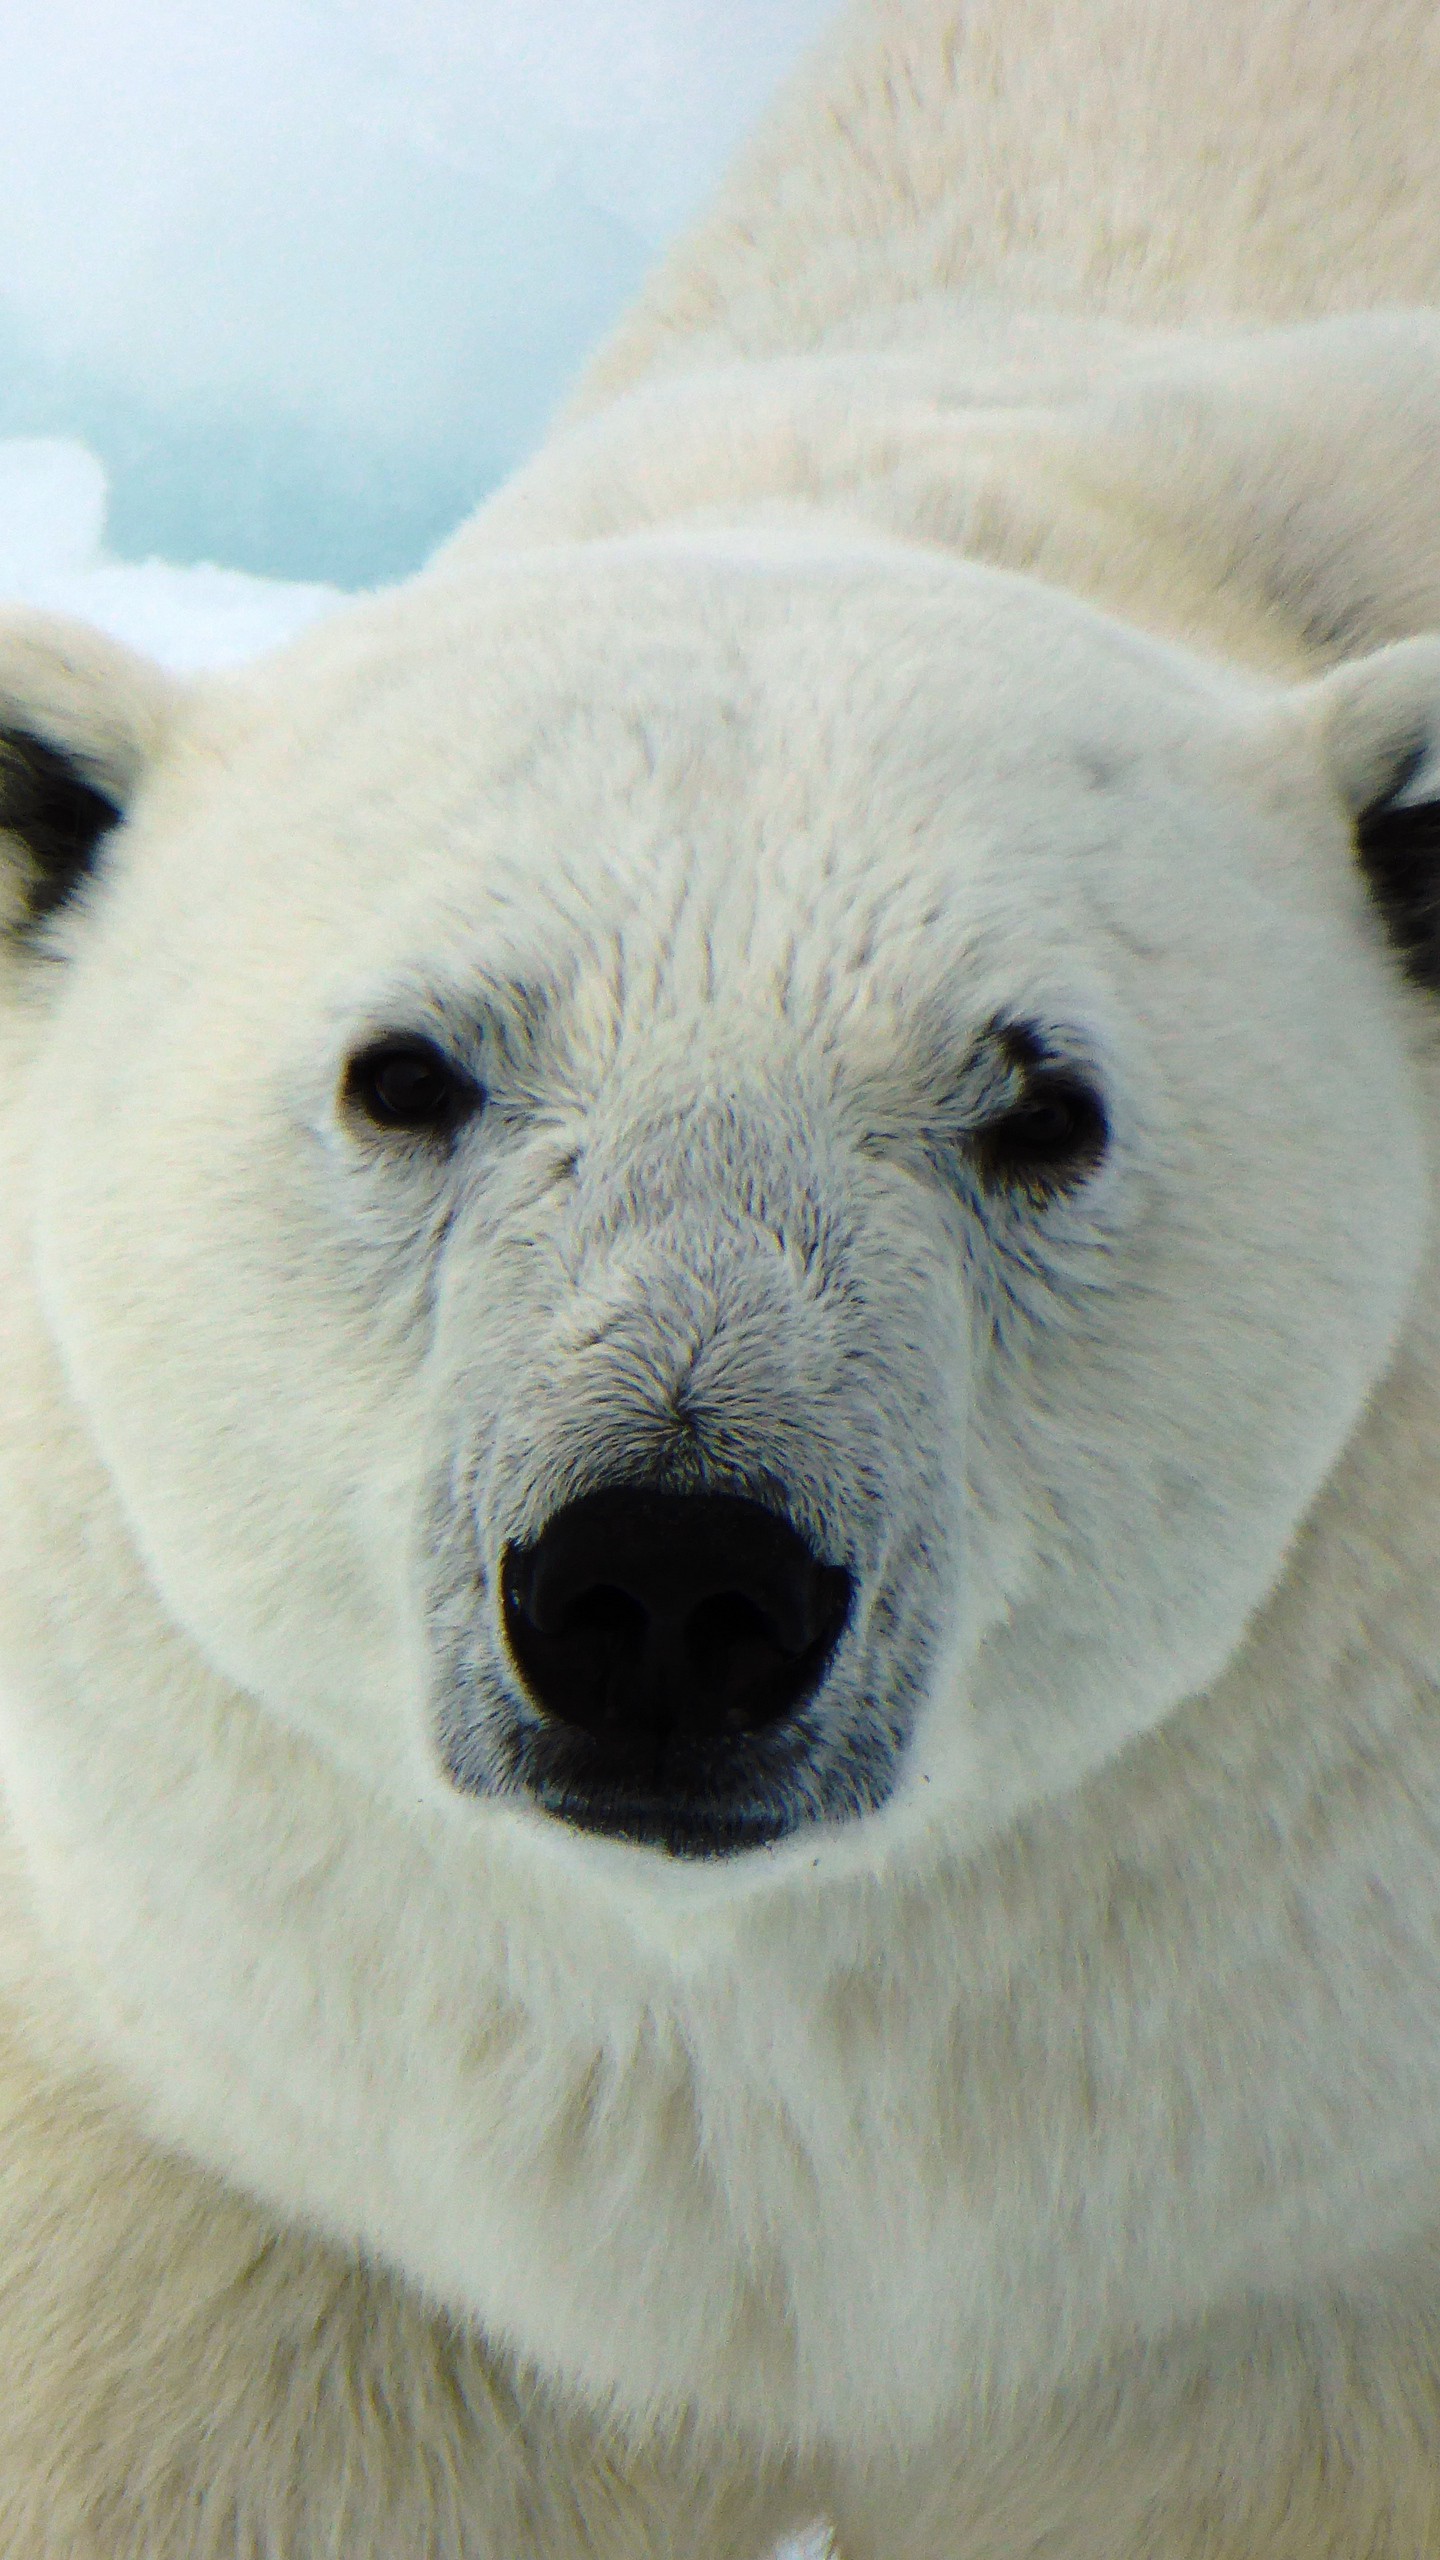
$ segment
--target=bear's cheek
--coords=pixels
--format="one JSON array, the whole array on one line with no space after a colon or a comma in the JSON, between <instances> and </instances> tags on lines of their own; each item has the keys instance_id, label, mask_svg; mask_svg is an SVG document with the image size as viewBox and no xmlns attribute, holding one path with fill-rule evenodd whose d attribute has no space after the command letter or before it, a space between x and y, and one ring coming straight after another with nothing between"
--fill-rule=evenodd
<instances>
[{"instance_id":1,"label":"bear's cheek","mask_svg":"<svg viewBox=\"0 0 1440 2560\"><path fill-rule=\"evenodd\" d=\"M1028 1569L1010 1615L965 1674L975 1783L992 1811L1013 1810L1064 1789L1223 1674L1285 1570L1303 1521L1334 1471L1401 1334L1426 1243L1432 1176L1421 1141L1414 1080L1392 997L1358 968L1321 1027L1299 1014L1266 1044L1239 1025L1227 1052L1216 1037L1174 1060L1175 1116L1155 1178L1160 1193L1128 1242L1109 1287L1062 1331L1033 1333L1022 1393L995 1365L978 1373L974 1467L981 1480L1028 1487L1033 1531Z\"/></svg>"},{"instance_id":2,"label":"bear's cheek","mask_svg":"<svg viewBox=\"0 0 1440 2560\"><path fill-rule=\"evenodd\" d=\"M364 1289L339 1234L318 1225L308 1167L286 1131L253 1128L238 1153L224 1113L149 1114L140 1089L111 1108L100 1144L76 1114L64 1114L38 1181L35 1265L44 1321L160 1600L216 1668L296 1724L337 1741L369 1770L411 1747L425 1682L411 1543L427 1414L414 1347L366 1319Z\"/></svg>"}]
</instances>

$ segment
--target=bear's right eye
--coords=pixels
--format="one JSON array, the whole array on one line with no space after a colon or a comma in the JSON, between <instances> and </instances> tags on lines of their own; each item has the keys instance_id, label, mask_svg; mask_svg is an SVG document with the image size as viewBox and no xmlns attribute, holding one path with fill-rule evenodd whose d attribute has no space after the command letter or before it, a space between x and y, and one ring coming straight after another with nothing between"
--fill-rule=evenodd
<instances>
[{"instance_id":1,"label":"bear's right eye","mask_svg":"<svg viewBox=\"0 0 1440 2560\"><path fill-rule=\"evenodd\" d=\"M1032 1081L1019 1101L977 1131L974 1150L987 1181L1043 1194L1069 1187L1094 1170L1105 1151L1108 1135L1107 1115L1098 1094L1079 1077L1063 1072L1042 1073Z\"/></svg>"},{"instance_id":2,"label":"bear's right eye","mask_svg":"<svg viewBox=\"0 0 1440 2560\"><path fill-rule=\"evenodd\" d=\"M483 1105L485 1094L428 1039L393 1037L376 1041L351 1058L343 1085L346 1103L381 1131L448 1137Z\"/></svg>"}]
</instances>

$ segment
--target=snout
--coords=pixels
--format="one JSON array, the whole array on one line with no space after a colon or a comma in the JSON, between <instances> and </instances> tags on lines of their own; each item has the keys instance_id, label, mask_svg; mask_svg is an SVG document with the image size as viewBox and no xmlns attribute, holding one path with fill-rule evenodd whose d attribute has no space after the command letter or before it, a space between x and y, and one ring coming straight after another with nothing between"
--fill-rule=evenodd
<instances>
[{"instance_id":1,"label":"snout","mask_svg":"<svg viewBox=\"0 0 1440 2560\"><path fill-rule=\"evenodd\" d=\"M935 1511L958 1404L954 1352L964 1300L931 1306L936 1260L867 1227L868 1196L827 1131L825 1096L706 1054L695 1071L663 1046L651 1061L648 1117L611 1124L597 1111L583 1155L545 1215L525 1225L523 1253L505 1265L504 1361L487 1328L489 1305L457 1301L456 1392L432 1479L430 1598L434 1738L446 1781L464 1797L502 1801L568 1828L691 1860L732 1858L863 1820L892 1797L927 1687L948 1521Z\"/></svg>"},{"instance_id":2,"label":"snout","mask_svg":"<svg viewBox=\"0 0 1440 2560\"><path fill-rule=\"evenodd\" d=\"M584 1828L705 1855L754 1844L785 1826L776 1813L776 1777L786 1758L787 1736L820 1685L851 1611L850 1573L816 1554L793 1524L762 1503L740 1496L615 1486L592 1493L560 1509L533 1543L507 1548L500 1578L504 1639L536 1720L530 1783L552 1809Z\"/></svg>"}]
</instances>

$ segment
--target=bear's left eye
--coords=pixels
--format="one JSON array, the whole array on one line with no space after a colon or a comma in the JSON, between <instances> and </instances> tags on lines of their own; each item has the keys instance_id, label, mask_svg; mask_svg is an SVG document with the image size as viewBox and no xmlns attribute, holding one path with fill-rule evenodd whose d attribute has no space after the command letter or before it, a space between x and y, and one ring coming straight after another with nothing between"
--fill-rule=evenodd
<instances>
[{"instance_id":1,"label":"bear's left eye","mask_svg":"<svg viewBox=\"0 0 1440 2560\"><path fill-rule=\"evenodd\" d=\"M347 1103L379 1130L447 1137L483 1106L484 1092L429 1040L415 1037L390 1037L374 1042L350 1059L343 1088Z\"/></svg>"},{"instance_id":2,"label":"bear's left eye","mask_svg":"<svg viewBox=\"0 0 1440 2560\"><path fill-rule=\"evenodd\" d=\"M1098 1093L1083 1078L1069 1071L1054 1070L1031 1077L1019 1101L974 1132L973 1147L982 1177L989 1184L1027 1189L1041 1195L1069 1188L1094 1170L1105 1152L1109 1134L1106 1110Z\"/></svg>"}]
</instances>

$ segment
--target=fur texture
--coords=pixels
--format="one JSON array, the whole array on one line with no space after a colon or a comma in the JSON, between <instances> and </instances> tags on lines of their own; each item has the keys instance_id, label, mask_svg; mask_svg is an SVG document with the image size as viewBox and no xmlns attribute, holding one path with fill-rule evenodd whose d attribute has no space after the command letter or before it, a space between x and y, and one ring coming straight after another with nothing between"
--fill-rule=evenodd
<instances>
[{"instance_id":1,"label":"fur texture","mask_svg":"<svg viewBox=\"0 0 1440 2560\"><path fill-rule=\"evenodd\" d=\"M1440 318L1440 202L1429 7L877 6L846 23L589 378L569 420L425 575L239 677L185 691L77 630L16 617L0 645L1 1033L0 1756L7 1816L0 1938L0 2550L40 2560L756 2560L787 2523L825 2509L847 2560L1409 2560L1440 2551L1440 1620L1433 1508L1440 1435L1436 821L1440 800ZM769 1843L728 1857L678 1856L547 1809L535 1755L554 1740L506 1645L503 1561L598 1488L760 1496L853 1595L819 1688L744 1764ZM364 1103L395 1051L443 1091L430 1127Z\"/></svg>"}]
</instances>

